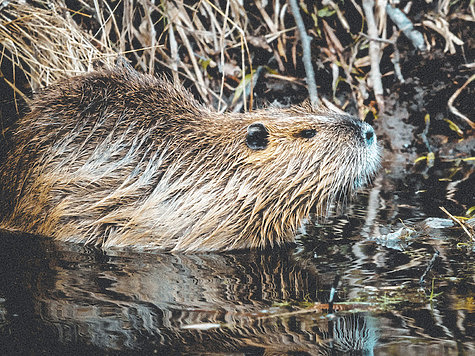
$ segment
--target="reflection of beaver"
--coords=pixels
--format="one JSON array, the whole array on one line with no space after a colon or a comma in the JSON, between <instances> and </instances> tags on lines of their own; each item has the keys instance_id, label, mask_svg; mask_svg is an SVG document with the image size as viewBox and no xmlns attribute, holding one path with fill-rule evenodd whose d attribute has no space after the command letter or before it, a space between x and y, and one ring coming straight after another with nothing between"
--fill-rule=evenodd
<instances>
[{"instance_id":1,"label":"reflection of beaver","mask_svg":"<svg viewBox=\"0 0 475 356\"><path fill-rule=\"evenodd\" d=\"M57 355L72 355L143 354L172 355L222 354L271 355L317 355L372 354L379 325L399 325L407 315L375 314L376 320L365 312L355 313L355 305L337 306L338 313L334 317L325 318L328 293L335 274L344 274L348 267L346 263L339 264L334 271L328 271L328 263L315 263L305 253L295 255L293 250L284 249L265 253L251 251L245 254L208 254L192 255L174 254L148 254L118 251L104 254L93 253L87 248L52 243L47 240L0 231L0 268L1 273L0 294L3 299L0 303L0 343L3 355L35 355L41 350L60 350ZM361 292L362 284L346 286L344 296ZM305 308L303 304L316 303L314 308ZM380 267L369 263L370 271Z\"/></svg>"},{"instance_id":2,"label":"reflection of beaver","mask_svg":"<svg viewBox=\"0 0 475 356\"><path fill-rule=\"evenodd\" d=\"M292 241L295 230L312 211L320 215L326 214L330 206L343 199L356 188L365 184L378 168L379 153L373 129L367 124L344 114L312 109L308 106L286 109L272 109L244 114L220 114L199 105L188 92L165 81L124 69L96 72L67 80L46 90L37 97L31 113L20 121L13 137L14 148L0 170L2 224L3 228L27 231L52 236L60 240L92 244L104 247L129 246L189 251L202 250L222 250L271 246Z\"/></svg>"}]
</instances>

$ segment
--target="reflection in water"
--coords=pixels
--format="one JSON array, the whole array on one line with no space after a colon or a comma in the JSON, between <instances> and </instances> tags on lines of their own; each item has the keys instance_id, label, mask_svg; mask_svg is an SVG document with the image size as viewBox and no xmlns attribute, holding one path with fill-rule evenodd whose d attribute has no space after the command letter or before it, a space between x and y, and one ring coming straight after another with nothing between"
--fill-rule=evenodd
<instances>
[{"instance_id":1,"label":"reflection in water","mask_svg":"<svg viewBox=\"0 0 475 356\"><path fill-rule=\"evenodd\" d=\"M280 352L300 351L310 353L355 350L372 350L377 340L376 322L366 313L343 314L331 319L324 318L320 312L294 313L288 303L325 301L334 273L323 277L313 268L295 260L290 252L190 255L119 253L113 256L75 246L59 246L33 238L3 234L2 262L8 260L8 272L2 275L1 295L5 300L0 310L4 314L2 330L19 337L28 323L33 339L19 341L31 345L45 344L45 340L56 340L63 347L80 344L106 350L145 349L158 351L175 350L186 352L229 352L237 350L262 350ZM10 341L11 347L20 347L16 345Z\"/></svg>"},{"instance_id":2,"label":"reflection in water","mask_svg":"<svg viewBox=\"0 0 475 356\"><path fill-rule=\"evenodd\" d=\"M377 329L374 323L374 319L370 317L363 317L358 314L350 314L343 317L339 317L333 322L332 335L333 342L337 345L336 350L344 352L361 351L364 355L372 354L374 348L378 340Z\"/></svg>"}]
</instances>

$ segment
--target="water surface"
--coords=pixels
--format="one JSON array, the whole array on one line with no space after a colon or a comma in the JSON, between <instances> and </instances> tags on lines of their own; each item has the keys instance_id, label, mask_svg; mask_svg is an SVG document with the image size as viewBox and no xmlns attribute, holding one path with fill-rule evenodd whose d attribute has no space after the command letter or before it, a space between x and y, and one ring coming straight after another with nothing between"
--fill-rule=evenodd
<instances>
[{"instance_id":1,"label":"water surface","mask_svg":"<svg viewBox=\"0 0 475 356\"><path fill-rule=\"evenodd\" d=\"M445 206L455 212L460 211L473 197L473 175L464 174L455 184L439 180L414 179L418 184L407 186L412 178L402 181L380 177L373 186L360 194L344 215L319 224L312 222L300 236L296 244L283 249L216 254L141 253L132 251L102 251L75 245L54 243L45 238L5 232L0 233L0 354L123 354L137 352L160 354L236 354L257 355L270 354L311 355L327 354L430 355L475 355L474 300L474 249L464 231L457 227L429 228L422 222L428 217L446 217L437 206ZM387 239L387 234L402 227L411 232L395 240ZM330 314L328 303L332 286L337 286L334 309Z\"/></svg>"}]
</instances>

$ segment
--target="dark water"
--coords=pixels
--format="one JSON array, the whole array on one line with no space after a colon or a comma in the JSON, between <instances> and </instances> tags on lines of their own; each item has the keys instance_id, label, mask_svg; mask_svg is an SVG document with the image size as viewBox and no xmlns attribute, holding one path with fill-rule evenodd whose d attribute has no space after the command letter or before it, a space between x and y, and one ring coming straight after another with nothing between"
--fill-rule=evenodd
<instances>
[{"instance_id":1,"label":"dark water","mask_svg":"<svg viewBox=\"0 0 475 356\"><path fill-rule=\"evenodd\" d=\"M4 232L0 233L0 355L20 354L123 354L139 352L143 354L324 355L354 354L371 355L475 355L474 247L463 230L457 227L428 228L421 222L428 217L447 217L438 207L442 206L459 215L473 199L473 170L465 166L465 172L452 182L414 177L398 181L381 177L346 210L346 216L329 220L324 225L310 224L295 246L272 251L189 255L116 251L105 252L73 245L55 244L43 238ZM408 228L402 239L388 240L388 233L403 227ZM332 284L337 286L333 313L329 314L328 303Z\"/></svg>"}]
</instances>

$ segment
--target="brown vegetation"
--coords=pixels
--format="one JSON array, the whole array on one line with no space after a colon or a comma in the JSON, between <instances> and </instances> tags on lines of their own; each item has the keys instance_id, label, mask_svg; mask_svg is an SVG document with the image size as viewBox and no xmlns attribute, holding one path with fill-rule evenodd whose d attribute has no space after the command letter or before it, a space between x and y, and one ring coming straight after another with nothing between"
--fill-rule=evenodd
<instances>
[{"instance_id":1,"label":"brown vegetation","mask_svg":"<svg viewBox=\"0 0 475 356\"><path fill-rule=\"evenodd\" d=\"M151 73L166 70L175 78L193 85L194 92L203 101L220 109L247 110L254 105L255 96L264 101L275 97L267 94L275 89L269 83L286 87L284 96L299 95L299 89L305 84L302 57L301 37L288 3L280 0L252 2L244 6L235 0L221 2L216 0L192 1L165 1L155 4L149 0L121 1L103 1L83 0L71 1L5 1L0 9L0 38L3 62L7 59L26 74L31 87L35 90L62 77L79 73L91 68L97 62L112 63L117 55L123 56L140 71ZM376 101L381 110L384 106L385 77L404 82L400 66L401 48L407 56L409 50L429 51L438 46L445 46L445 51L453 53L464 44L462 38L451 30L451 20L473 21L473 3L463 1L454 3L444 0L429 4L402 2L397 6L366 0L360 5L355 1L339 2L326 0L319 2L299 2L301 17L308 38L312 38L311 57L316 72L319 92L344 107L356 103L362 119L370 111L377 113ZM18 94L24 93L23 88L11 82L12 86ZM314 78L306 77L310 85ZM260 90L249 90L258 85ZM303 48L303 56L309 55ZM351 97L345 96L345 92L351 93ZM266 83L261 85L263 77Z\"/></svg>"}]
</instances>

